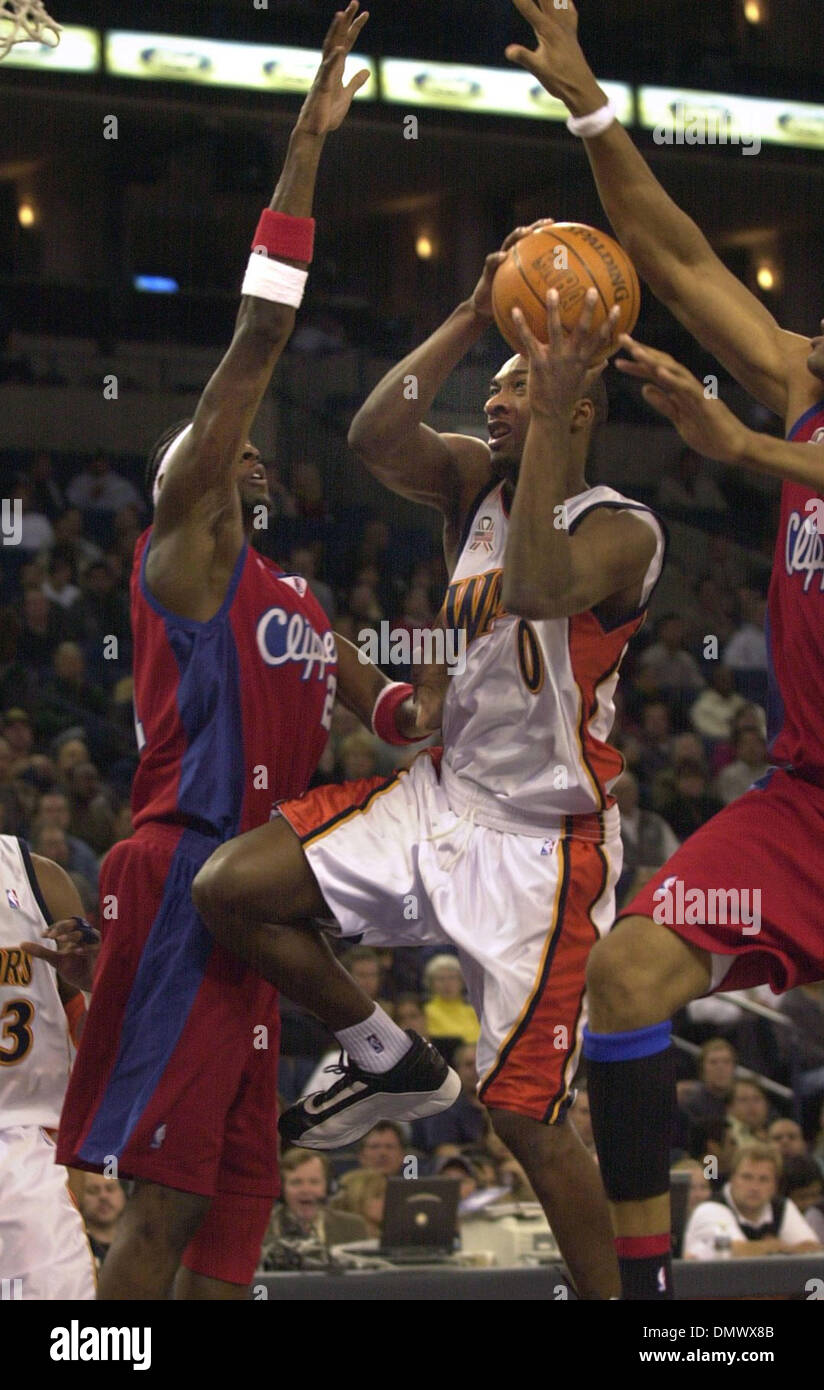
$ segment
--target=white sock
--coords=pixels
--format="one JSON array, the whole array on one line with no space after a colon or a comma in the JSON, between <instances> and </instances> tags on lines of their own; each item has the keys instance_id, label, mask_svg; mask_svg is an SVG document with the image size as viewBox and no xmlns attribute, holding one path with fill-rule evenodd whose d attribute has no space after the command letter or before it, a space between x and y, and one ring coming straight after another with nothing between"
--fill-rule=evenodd
<instances>
[{"instance_id":1,"label":"white sock","mask_svg":"<svg viewBox=\"0 0 824 1390\"><path fill-rule=\"evenodd\" d=\"M340 1030L335 1035L341 1046L355 1063L365 1071L376 1073L388 1071L399 1062L412 1046L408 1035L394 1023L380 1006L376 1005L372 1013L362 1022Z\"/></svg>"}]
</instances>

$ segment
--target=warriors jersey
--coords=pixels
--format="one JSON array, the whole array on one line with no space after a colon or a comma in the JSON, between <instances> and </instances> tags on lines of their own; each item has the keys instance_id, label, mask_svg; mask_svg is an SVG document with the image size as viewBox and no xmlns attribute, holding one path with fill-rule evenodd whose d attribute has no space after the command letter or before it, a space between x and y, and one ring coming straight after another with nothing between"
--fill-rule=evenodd
<instances>
[{"instance_id":1,"label":"warriors jersey","mask_svg":"<svg viewBox=\"0 0 824 1390\"><path fill-rule=\"evenodd\" d=\"M141 758L131 793L135 829L149 821L164 821L226 839L266 822L274 801L304 793L328 738L336 687L336 645L328 620L302 577L287 575L244 542L221 609L207 623L185 619L165 609L149 591L144 575L151 530L137 543L131 587L131 616L134 639L135 709Z\"/></svg>"},{"instance_id":2,"label":"warriors jersey","mask_svg":"<svg viewBox=\"0 0 824 1390\"><path fill-rule=\"evenodd\" d=\"M824 788L824 720L821 709L819 680L824 673L824 488L817 491L793 482L783 482L781 512L768 601L769 719L770 754L773 762ZM824 444L824 400L803 414L788 435L790 442Z\"/></svg>"},{"instance_id":3,"label":"warriors jersey","mask_svg":"<svg viewBox=\"0 0 824 1390\"><path fill-rule=\"evenodd\" d=\"M445 626L465 635L465 666L450 677L443 718L444 755L441 774L451 804L457 810L474 808L478 822L495 828L541 834L549 819L602 811L614 804L609 789L624 767L621 755L606 743L614 717L613 699L619 667L629 640L642 624L647 603L662 569L665 547L664 529L650 509L605 486L594 487L565 502L565 524L571 533L595 507L634 511L652 528L657 546L645 576L640 607L616 623L594 610L554 620L527 620L507 614L501 596L509 514L503 482L493 482L481 495L466 522L458 561L445 600Z\"/></svg>"},{"instance_id":4,"label":"warriors jersey","mask_svg":"<svg viewBox=\"0 0 824 1390\"><path fill-rule=\"evenodd\" d=\"M31 958L19 948L22 941L39 941L51 919L37 882L26 843L6 834L0 838L0 1130L29 1125L57 1128L71 1065L69 1026L57 986L55 972L47 962Z\"/></svg>"}]
</instances>

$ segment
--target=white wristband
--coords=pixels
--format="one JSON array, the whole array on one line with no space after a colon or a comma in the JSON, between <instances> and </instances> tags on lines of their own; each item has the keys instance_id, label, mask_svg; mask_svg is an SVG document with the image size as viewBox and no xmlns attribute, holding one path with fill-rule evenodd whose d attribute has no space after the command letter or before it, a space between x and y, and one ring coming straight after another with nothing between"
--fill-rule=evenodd
<instances>
[{"instance_id":1,"label":"white wristband","mask_svg":"<svg viewBox=\"0 0 824 1390\"><path fill-rule=\"evenodd\" d=\"M257 297L298 308L302 301L309 273L288 265L284 262L253 251L250 258L242 288L242 294Z\"/></svg>"},{"instance_id":2,"label":"white wristband","mask_svg":"<svg viewBox=\"0 0 824 1390\"><path fill-rule=\"evenodd\" d=\"M604 132L617 118L616 109L610 100L605 105L594 112L578 118L570 116L566 123L567 129L578 138L592 138Z\"/></svg>"}]
</instances>

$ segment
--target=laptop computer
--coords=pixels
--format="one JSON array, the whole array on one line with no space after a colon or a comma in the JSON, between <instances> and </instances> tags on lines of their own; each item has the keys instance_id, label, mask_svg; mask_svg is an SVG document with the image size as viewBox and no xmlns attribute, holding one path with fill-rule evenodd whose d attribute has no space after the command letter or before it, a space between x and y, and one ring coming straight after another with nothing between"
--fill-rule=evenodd
<instances>
[{"instance_id":1,"label":"laptop computer","mask_svg":"<svg viewBox=\"0 0 824 1390\"><path fill-rule=\"evenodd\" d=\"M455 1248L458 1235L457 1217L460 1183L451 1178L407 1179L397 1177L388 1179L381 1241L379 1254L394 1263L421 1263L438 1262L450 1257Z\"/></svg>"}]
</instances>

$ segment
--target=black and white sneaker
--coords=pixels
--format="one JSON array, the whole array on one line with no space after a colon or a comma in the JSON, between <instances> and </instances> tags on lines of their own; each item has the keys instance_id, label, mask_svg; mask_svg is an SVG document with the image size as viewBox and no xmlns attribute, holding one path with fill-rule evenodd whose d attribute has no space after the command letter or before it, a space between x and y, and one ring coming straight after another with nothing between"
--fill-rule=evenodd
<instances>
[{"instance_id":1,"label":"black and white sneaker","mask_svg":"<svg viewBox=\"0 0 824 1390\"><path fill-rule=\"evenodd\" d=\"M407 1030L413 1046L394 1067L383 1073L366 1072L350 1060L345 1063L342 1053L340 1064L325 1069L340 1075L328 1089L302 1097L280 1116L279 1134L286 1144L323 1150L347 1147L359 1139L381 1120L414 1120L435 1114L448 1108L456 1101L461 1089L460 1078L435 1048L418 1034Z\"/></svg>"}]
</instances>

